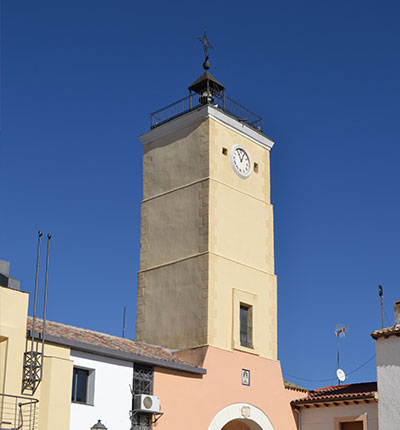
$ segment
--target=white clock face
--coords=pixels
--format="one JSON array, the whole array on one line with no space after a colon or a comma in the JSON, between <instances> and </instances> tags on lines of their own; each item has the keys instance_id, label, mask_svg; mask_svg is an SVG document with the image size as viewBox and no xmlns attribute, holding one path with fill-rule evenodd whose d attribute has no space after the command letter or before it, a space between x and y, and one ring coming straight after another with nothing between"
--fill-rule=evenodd
<instances>
[{"instance_id":1,"label":"white clock face","mask_svg":"<svg viewBox=\"0 0 400 430\"><path fill-rule=\"evenodd\" d=\"M247 178L251 173L252 169L252 165L250 156L243 146L235 145L231 150L231 163L234 170L239 176L243 178Z\"/></svg>"}]
</instances>

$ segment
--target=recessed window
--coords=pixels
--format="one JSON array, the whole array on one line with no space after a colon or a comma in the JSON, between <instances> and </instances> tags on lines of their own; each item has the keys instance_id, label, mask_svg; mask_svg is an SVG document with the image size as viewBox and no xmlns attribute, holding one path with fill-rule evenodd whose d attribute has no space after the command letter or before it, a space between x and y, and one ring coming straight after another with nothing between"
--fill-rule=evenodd
<instances>
[{"instance_id":1,"label":"recessed window","mask_svg":"<svg viewBox=\"0 0 400 430\"><path fill-rule=\"evenodd\" d=\"M222 154L224 155L228 155L228 149L224 147L222 149Z\"/></svg>"},{"instance_id":2,"label":"recessed window","mask_svg":"<svg viewBox=\"0 0 400 430\"><path fill-rule=\"evenodd\" d=\"M253 348L252 329L252 307L248 305L241 303L240 306L240 345L249 348Z\"/></svg>"},{"instance_id":3,"label":"recessed window","mask_svg":"<svg viewBox=\"0 0 400 430\"><path fill-rule=\"evenodd\" d=\"M366 413L362 415L343 417L334 417L334 430L365 430L367 427L368 418Z\"/></svg>"},{"instance_id":4,"label":"recessed window","mask_svg":"<svg viewBox=\"0 0 400 430\"><path fill-rule=\"evenodd\" d=\"M258 173L259 167L258 163L254 162L254 172L257 173Z\"/></svg>"},{"instance_id":5,"label":"recessed window","mask_svg":"<svg viewBox=\"0 0 400 430\"><path fill-rule=\"evenodd\" d=\"M364 428L363 422L359 421L355 422L346 422L340 423L340 430L363 430Z\"/></svg>"},{"instance_id":6,"label":"recessed window","mask_svg":"<svg viewBox=\"0 0 400 430\"><path fill-rule=\"evenodd\" d=\"M73 371L72 392L72 396L71 398L72 402L87 404L93 405L94 395L94 370L84 369L85 368L74 367Z\"/></svg>"}]
</instances>

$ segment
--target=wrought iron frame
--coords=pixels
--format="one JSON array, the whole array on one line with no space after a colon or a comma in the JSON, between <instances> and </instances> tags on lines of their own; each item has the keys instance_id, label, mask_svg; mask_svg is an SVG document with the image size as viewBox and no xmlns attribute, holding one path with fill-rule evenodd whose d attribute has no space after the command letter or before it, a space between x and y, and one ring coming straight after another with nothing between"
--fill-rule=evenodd
<instances>
[{"instance_id":1,"label":"wrought iron frame","mask_svg":"<svg viewBox=\"0 0 400 430\"><path fill-rule=\"evenodd\" d=\"M159 418L153 419L154 414L135 411L133 407L133 399L135 394L144 394L153 395L153 379L154 371L152 367L142 365L135 363L133 367L133 384L131 388L132 400L132 409L130 412L131 430L149 430L152 428L152 424L156 422ZM156 414L161 416L163 414Z\"/></svg>"},{"instance_id":2,"label":"wrought iron frame","mask_svg":"<svg viewBox=\"0 0 400 430\"><path fill-rule=\"evenodd\" d=\"M3 394L0 394L0 430L37 430L38 412L38 400L33 398Z\"/></svg>"}]
</instances>

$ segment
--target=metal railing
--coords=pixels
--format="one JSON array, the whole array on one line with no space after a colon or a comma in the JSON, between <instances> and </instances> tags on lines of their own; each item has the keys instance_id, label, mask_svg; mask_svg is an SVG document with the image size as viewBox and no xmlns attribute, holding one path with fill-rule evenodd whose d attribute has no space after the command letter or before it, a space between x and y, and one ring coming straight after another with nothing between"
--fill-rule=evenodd
<instances>
[{"instance_id":1,"label":"metal railing","mask_svg":"<svg viewBox=\"0 0 400 430\"><path fill-rule=\"evenodd\" d=\"M0 430L36 430L38 427L38 400L32 398L2 394L0 394Z\"/></svg>"},{"instance_id":2,"label":"metal railing","mask_svg":"<svg viewBox=\"0 0 400 430\"><path fill-rule=\"evenodd\" d=\"M212 96L206 103L204 101L205 97L198 94L192 94L154 112L150 116L150 128L152 129L168 121L206 104L212 105L243 123L259 131L262 131L262 117L251 111L232 99L225 95L221 95L217 94Z\"/></svg>"}]
</instances>

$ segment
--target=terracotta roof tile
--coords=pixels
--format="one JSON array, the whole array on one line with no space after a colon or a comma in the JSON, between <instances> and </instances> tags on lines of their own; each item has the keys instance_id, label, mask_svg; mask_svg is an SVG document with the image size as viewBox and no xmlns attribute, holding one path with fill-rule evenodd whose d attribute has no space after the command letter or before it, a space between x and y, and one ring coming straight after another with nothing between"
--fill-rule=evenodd
<instances>
[{"instance_id":1,"label":"terracotta roof tile","mask_svg":"<svg viewBox=\"0 0 400 430\"><path fill-rule=\"evenodd\" d=\"M355 399L374 398L377 391L377 382L367 382L365 383L360 383L340 385L330 386L308 391L308 396L301 399L295 400L294 399L293 404L300 404L315 403L319 401L331 401Z\"/></svg>"},{"instance_id":2,"label":"terracotta roof tile","mask_svg":"<svg viewBox=\"0 0 400 430\"><path fill-rule=\"evenodd\" d=\"M308 392L309 390L302 387L289 381L285 380L284 379L284 384L285 388L299 391Z\"/></svg>"},{"instance_id":3,"label":"terracotta roof tile","mask_svg":"<svg viewBox=\"0 0 400 430\"><path fill-rule=\"evenodd\" d=\"M376 330L371 333L371 338L372 336L375 340L376 339L380 337L387 337L393 335L400 336L400 326L396 325L397 326L393 326L386 328Z\"/></svg>"},{"instance_id":4,"label":"terracotta roof tile","mask_svg":"<svg viewBox=\"0 0 400 430\"><path fill-rule=\"evenodd\" d=\"M141 342L115 336L95 331L51 321L46 321L46 334L58 337L64 339L76 341L88 344L128 353L136 354L144 357L153 358L176 363L194 366L193 365L177 358L168 350L160 346L151 345ZM35 324L35 331L42 331L42 319L36 319ZM27 329L32 329L32 317L28 317L27 322Z\"/></svg>"}]
</instances>

